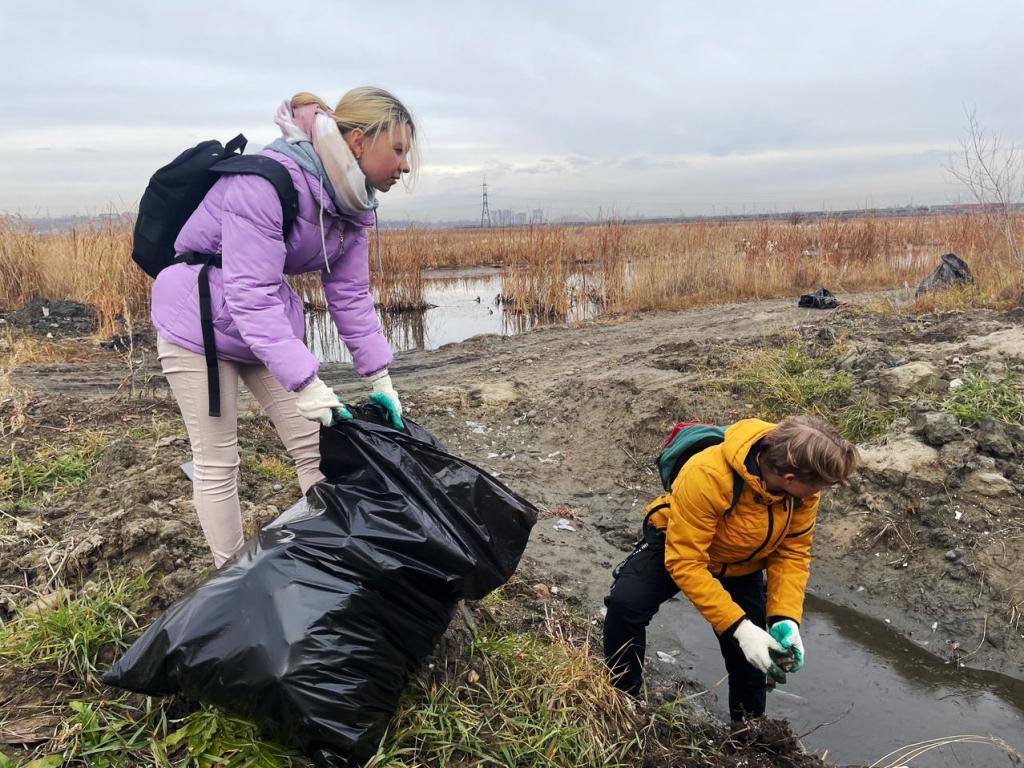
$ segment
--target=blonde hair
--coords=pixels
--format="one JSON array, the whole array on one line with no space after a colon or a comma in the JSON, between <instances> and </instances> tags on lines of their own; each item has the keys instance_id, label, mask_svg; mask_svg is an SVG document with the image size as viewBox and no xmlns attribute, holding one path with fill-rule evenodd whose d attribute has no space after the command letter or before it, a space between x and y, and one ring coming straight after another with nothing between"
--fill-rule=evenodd
<instances>
[{"instance_id":1,"label":"blonde hair","mask_svg":"<svg viewBox=\"0 0 1024 768\"><path fill-rule=\"evenodd\" d=\"M802 482L824 482L830 484L846 484L848 477L859 467L860 457L857 448L840 434L835 428L821 420L807 415L789 416L763 438L764 449L760 457L779 474L793 474Z\"/></svg>"},{"instance_id":2,"label":"blonde hair","mask_svg":"<svg viewBox=\"0 0 1024 768\"><path fill-rule=\"evenodd\" d=\"M402 102L386 90L370 86L365 86L352 89L345 93L332 111L321 98L309 92L299 92L290 99L292 108L313 104L317 104L332 116L343 136L353 129L359 129L372 138L403 124L409 125L411 137L409 152L410 175L414 180L420 164L419 144L417 126L412 114Z\"/></svg>"}]
</instances>

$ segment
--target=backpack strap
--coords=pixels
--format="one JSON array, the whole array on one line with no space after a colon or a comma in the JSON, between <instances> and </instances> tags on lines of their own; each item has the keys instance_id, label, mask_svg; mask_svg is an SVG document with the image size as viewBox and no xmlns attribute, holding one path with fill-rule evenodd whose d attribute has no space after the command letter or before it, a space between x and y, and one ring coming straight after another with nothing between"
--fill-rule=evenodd
<instances>
[{"instance_id":1,"label":"backpack strap","mask_svg":"<svg viewBox=\"0 0 1024 768\"><path fill-rule=\"evenodd\" d=\"M243 151L246 143L245 137L240 134L225 145L225 152L231 156L214 164L209 170L219 174L248 174L260 176L270 182L274 187L282 207L283 221L283 237L286 239L297 216L298 198L290 173L281 163L267 156L234 154L236 150ZM198 292L204 355L207 371L209 416L220 417L220 395L218 362L213 325L211 297L208 272L211 267L219 269L222 265L221 255L188 253L177 257L176 262L202 266L198 276Z\"/></svg>"},{"instance_id":2,"label":"backpack strap","mask_svg":"<svg viewBox=\"0 0 1024 768\"><path fill-rule=\"evenodd\" d=\"M296 218L298 207L298 197L290 173L280 162L264 155L236 155L213 164L210 169L213 173L224 174L248 174L260 176L270 182L274 187L282 206L283 222L283 236L287 237Z\"/></svg>"},{"instance_id":3,"label":"backpack strap","mask_svg":"<svg viewBox=\"0 0 1024 768\"><path fill-rule=\"evenodd\" d=\"M240 154L243 153L247 145L247 139L243 134L239 133L224 146L225 158L230 155Z\"/></svg>"},{"instance_id":4,"label":"backpack strap","mask_svg":"<svg viewBox=\"0 0 1024 768\"><path fill-rule=\"evenodd\" d=\"M212 316L212 305L208 272L211 267L221 268L221 257L217 255L202 254L191 252L178 257L175 262L202 266L198 276L198 292L200 312L200 323L202 332L204 355L207 370L208 400L209 416L220 417L220 399L219 372Z\"/></svg>"}]
</instances>

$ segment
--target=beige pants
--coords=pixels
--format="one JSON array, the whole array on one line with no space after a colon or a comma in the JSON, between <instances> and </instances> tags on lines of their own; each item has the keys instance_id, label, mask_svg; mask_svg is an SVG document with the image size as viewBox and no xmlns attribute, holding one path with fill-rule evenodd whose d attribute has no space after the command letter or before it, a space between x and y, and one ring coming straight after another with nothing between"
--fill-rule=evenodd
<instances>
[{"instance_id":1,"label":"beige pants","mask_svg":"<svg viewBox=\"0 0 1024 768\"><path fill-rule=\"evenodd\" d=\"M164 373L180 408L191 443L194 466L193 494L196 511L217 567L232 557L244 544L238 489L238 465L237 397L239 377L267 413L296 465L299 485L303 492L324 478L319 469L319 424L299 416L295 406L296 395L284 389L263 365L219 361L221 417L211 417L208 412L207 375L204 356L185 349L158 337L158 355Z\"/></svg>"}]
</instances>

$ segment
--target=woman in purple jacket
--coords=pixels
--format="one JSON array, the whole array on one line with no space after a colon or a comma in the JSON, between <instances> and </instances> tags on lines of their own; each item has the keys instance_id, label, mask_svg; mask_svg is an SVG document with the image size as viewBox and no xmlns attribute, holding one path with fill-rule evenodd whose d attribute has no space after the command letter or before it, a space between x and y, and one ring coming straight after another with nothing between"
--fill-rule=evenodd
<instances>
[{"instance_id":1,"label":"woman in purple jacket","mask_svg":"<svg viewBox=\"0 0 1024 768\"><path fill-rule=\"evenodd\" d=\"M194 500L199 519L218 567L243 547L243 535L238 493L237 387L239 377L269 415L296 465L302 493L319 480L318 426L352 416L318 374L319 362L304 344L303 304L284 277L319 270L332 317L375 401L387 408L395 425L401 427L402 407L387 370L394 357L379 323L369 285L369 229L375 223L376 192L387 192L411 167L417 131L409 111L393 96L382 89L363 87L348 91L332 112L319 97L302 92L280 106L275 119L283 135L260 153L280 162L290 175L298 197L297 217L285 238L281 203L273 184L258 175L227 175L218 180L176 238L175 253L221 254L221 269L208 269L214 337L220 385L220 416L210 416L198 286L199 265L177 263L161 271L153 286L152 319L158 333L158 357L185 421L194 457Z\"/></svg>"}]
</instances>

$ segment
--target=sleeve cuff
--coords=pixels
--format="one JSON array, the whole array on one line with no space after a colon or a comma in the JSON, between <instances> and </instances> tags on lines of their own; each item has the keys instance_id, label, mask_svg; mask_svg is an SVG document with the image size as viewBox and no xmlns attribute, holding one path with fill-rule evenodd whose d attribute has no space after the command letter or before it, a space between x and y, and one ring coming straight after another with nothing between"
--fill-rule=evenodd
<instances>
[{"instance_id":1,"label":"sleeve cuff","mask_svg":"<svg viewBox=\"0 0 1024 768\"><path fill-rule=\"evenodd\" d=\"M727 639L731 638L740 624L749 617L745 616L745 615L735 622L720 634L721 638Z\"/></svg>"}]
</instances>

